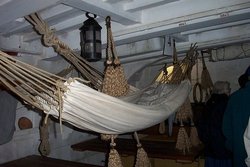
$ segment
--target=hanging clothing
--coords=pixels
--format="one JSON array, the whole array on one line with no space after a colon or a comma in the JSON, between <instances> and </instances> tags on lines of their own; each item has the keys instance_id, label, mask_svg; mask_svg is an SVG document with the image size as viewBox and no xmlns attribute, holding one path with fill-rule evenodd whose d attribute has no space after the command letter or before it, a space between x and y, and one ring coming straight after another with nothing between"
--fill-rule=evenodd
<instances>
[{"instance_id":1,"label":"hanging clothing","mask_svg":"<svg viewBox=\"0 0 250 167\"><path fill-rule=\"evenodd\" d=\"M248 121L250 114L250 107L249 103L250 97L250 82L248 81L245 86L245 87L238 90L231 95L228 104L226 111L224 115L223 126L223 131L226 138L226 145L229 149L233 151L233 161L234 167L246 167L245 160L247 158L247 154L244 146L243 135L246 127L248 123Z\"/></svg>"},{"instance_id":2,"label":"hanging clothing","mask_svg":"<svg viewBox=\"0 0 250 167\"><path fill-rule=\"evenodd\" d=\"M198 127L198 133L200 138L204 144L205 146L205 156L212 158L224 160L222 159L230 159L231 157L231 153L225 146L225 138L222 131L222 124L224 112L226 108L228 97L226 94L212 94L210 98L207 102L205 106L205 109L204 114L200 123Z\"/></svg>"},{"instance_id":3,"label":"hanging clothing","mask_svg":"<svg viewBox=\"0 0 250 167\"><path fill-rule=\"evenodd\" d=\"M15 129L16 110L17 104L17 99L6 91L0 91L0 130L0 145L8 142L12 139Z\"/></svg>"},{"instance_id":4,"label":"hanging clothing","mask_svg":"<svg viewBox=\"0 0 250 167\"><path fill-rule=\"evenodd\" d=\"M205 167L227 167L232 166L232 162L231 159L215 159L210 157L206 157L205 162Z\"/></svg>"},{"instance_id":5,"label":"hanging clothing","mask_svg":"<svg viewBox=\"0 0 250 167\"><path fill-rule=\"evenodd\" d=\"M248 167L250 167L250 116L249 118L248 125L247 125L244 135L244 140L245 148L247 152L248 156L245 160L246 163Z\"/></svg>"}]
</instances>

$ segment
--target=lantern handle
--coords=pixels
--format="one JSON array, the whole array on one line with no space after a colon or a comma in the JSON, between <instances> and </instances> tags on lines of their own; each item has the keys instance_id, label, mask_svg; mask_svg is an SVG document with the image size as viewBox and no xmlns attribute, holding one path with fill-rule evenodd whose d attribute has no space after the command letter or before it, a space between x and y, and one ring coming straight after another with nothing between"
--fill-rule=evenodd
<instances>
[{"instance_id":1,"label":"lantern handle","mask_svg":"<svg viewBox=\"0 0 250 167\"><path fill-rule=\"evenodd\" d=\"M98 16L95 14L91 13L93 16L94 17L92 17L88 14L91 14L88 12L87 11L85 15L87 18L96 18Z\"/></svg>"}]
</instances>

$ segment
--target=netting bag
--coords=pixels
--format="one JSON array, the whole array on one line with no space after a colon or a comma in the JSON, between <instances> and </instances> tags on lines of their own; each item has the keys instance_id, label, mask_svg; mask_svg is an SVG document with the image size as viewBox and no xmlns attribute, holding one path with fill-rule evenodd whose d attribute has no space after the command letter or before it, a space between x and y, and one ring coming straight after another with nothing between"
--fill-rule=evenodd
<instances>
[{"instance_id":1,"label":"netting bag","mask_svg":"<svg viewBox=\"0 0 250 167\"><path fill-rule=\"evenodd\" d=\"M109 16L106 18L107 34L107 47L106 52L107 56L106 67L104 73L104 78L102 88L102 92L111 96L117 97L126 95L127 94L129 90L129 86L125 77L124 70L117 55L117 53L114 44L111 28L111 22L110 24L111 19Z\"/></svg>"}]
</instances>

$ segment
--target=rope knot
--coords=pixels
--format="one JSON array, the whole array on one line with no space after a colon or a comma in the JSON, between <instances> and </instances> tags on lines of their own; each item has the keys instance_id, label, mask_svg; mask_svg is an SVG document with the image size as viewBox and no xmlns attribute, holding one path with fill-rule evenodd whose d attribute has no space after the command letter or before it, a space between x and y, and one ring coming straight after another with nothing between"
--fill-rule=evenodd
<instances>
[{"instance_id":1,"label":"rope knot","mask_svg":"<svg viewBox=\"0 0 250 167\"><path fill-rule=\"evenodd\" d=\"M45 45L50 47L53 46L52 40L53 42L53 36L52 36L48 34L44 34L43 37L43 41Z\"/></svg>"},{"instance_id":2,"label":"rope knot","mask_svg":"<svg viewBox=\"0 0 250 167\"><path fill-rule=\"evenodd\" d=\"M106 19L105 18L107 28L111 28L111 17L109 16L107 16Z\"/></svg>"},{"instance_id":3,"label":"rope knot","mask_svg":"<svg viewBox=\"0 0 250 167\"><path fill-rule=\"evenodd\" d=\"M137 145L138 148L141 148L142 146L141 142L140 144L139 142Z\"/></svg>"},{"instance_id":4,"label":"rope knot","mask_svg":"<svg viewBox=\"0 0 250 167\"><path fill-rule=\"evenodd\" d=\"M114 64L116 65L120 65L120 60L117 58L114 59Z\"/></svg>"},{"instance_id":5,"label":"rope knot","mask_svg":"<svg viewBox=\"0 0 250 167\"><path fill-rule=\"evenodd\" d=\"M116 143L111 142L110 145L113 149L116 145Z\"/></svg>"}]
</instances>

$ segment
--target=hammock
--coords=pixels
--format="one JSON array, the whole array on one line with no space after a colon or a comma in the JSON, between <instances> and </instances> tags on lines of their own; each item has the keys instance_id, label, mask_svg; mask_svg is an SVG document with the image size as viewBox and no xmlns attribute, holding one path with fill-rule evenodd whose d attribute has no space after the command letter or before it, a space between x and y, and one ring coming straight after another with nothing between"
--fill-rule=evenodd
<instances>
[{"instance_id":1,"label":"hammock","mask_svg":"<svg viewBox=\"0 0 250 167\"><path fill-rule=\"evenodd\" d=\"M191 87L190 81L186 80L177 85L173 84L165 84L155 83L143 90L131 94L121 99L116 98L95 90L86 85L88 82L79 78L65 80L65 79L32 66L19 61L0 51L0 82L11 91L23 99L25 103L41 110L48 114L52 115L77 127L85 130L89 130L105 134L120 134L137 131L154 125L159 123L166 119L171 114L175 112L183 103L189 94Z\"/></svg>"},{"instance_id":2,"label":"hammock","mask_svg":"<svg viewBox=\"0 0 250 167\"><path fill-rule=\"evenodd\" d=\"M178 109L183 103L189 94L191 87L190 82L185 80L180 83L176 84L154 83L146 89L132 93L125 97L119 99L94 90L89 86L94 86L99 91L103 81L103 74L95 69L85 60L75 53L65 44L58 39L49 28L46 22L41 19L38 14L32 14L24 18L29 21L43 38L43 43L47 46L53 47L57 53L61 54L64 58L73 64L76 68L88 81L78 78L67 80L61 77L36 68L15 59L0 51L0 83L21 98L24 102L33 107L41 110L49 115L50 114L56 117L61 121L65 121L81 129L94 131L104 134L119 134L137 131L152 126L161 122ZM189 53L186 60L192 60L192 54ZM189 61L183 63L183 67L189 66Z\"/></svg>"}]
</instances>

